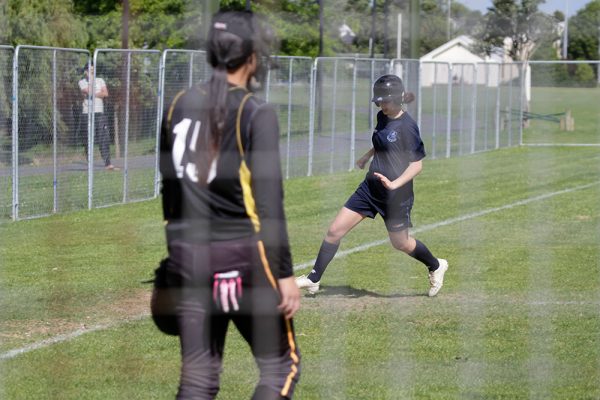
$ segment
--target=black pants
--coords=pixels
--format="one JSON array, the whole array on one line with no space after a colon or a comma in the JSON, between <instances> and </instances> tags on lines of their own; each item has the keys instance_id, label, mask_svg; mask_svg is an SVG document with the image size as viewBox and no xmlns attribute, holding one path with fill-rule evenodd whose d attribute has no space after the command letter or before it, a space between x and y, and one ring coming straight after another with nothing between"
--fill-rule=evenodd
<instances>
[{"instance_id":1,"label":"black pants","mask_svg":"<svg viewBox=\"0 0 600 400\"><path fill-rule=\"evenodd\" d=\"M169 244L169 255L168 274L175 274L182 284L181 296L176 309L179 325L182 360L181 377L177 399L215 399L219 389L225 338L230 320L234 324L251 349L260 371L260 377L253 399L272 399L291 398L300 374L300 355L296 344L292 320L285 319L278 309L279 295L275 281L265 260L263 247L254 237L230 241L216 242L204 245L176 242ZM242 290L238 311L223 312L216 304L213 298L213 274L238 270L242 279Z\"/></svg>"},{"instance_id":2,"label":"black pants","mask_svg":"<svg viewBox=\"0 0 600 400\"><path fill-rule=\"evenodd\" d=\"M108 122L104 113L95 113L94 118L94 143L98 144L101 156L104 162L104 165L107 166L111 164L110 151L110 133L108 127ZM80 131L84 140L85 153L87 158L88 152L88 114L82 114L80 122Z\"/></svg>"}]
</instances>

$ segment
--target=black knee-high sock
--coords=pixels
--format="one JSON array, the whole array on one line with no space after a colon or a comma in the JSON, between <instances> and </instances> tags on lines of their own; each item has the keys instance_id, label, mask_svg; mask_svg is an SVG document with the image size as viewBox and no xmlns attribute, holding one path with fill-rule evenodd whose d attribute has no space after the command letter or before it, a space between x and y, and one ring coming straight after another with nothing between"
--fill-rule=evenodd
<instances>
[{"instance_id":1,"label":"black knee-high sock","mask_svg":"<svg viewBox=\"0 0 600 400\"><path fill-rule=\"evenodd\" d=\"M418 240L416 240L416 246L413 252L409 253L409 256L413 257L427 266L429 271L431 272L435 271L439 267L439 263L437 258L433 256L429 249L421 242Z\"/></svg>"},{"instance_id":2,"label":"black knee-high sock","mask_svg":"<svg viewBox=\"0 0 600 400\"><path fill-rule=\"evenodd\" d=\"M321 277L328 265L331 261L335 255L339 247L339 243L330 243L324 240L323 240L314 266L312 272L307 276L311 281L316 282L320 281Z\"/></svg>"}]
</instances>

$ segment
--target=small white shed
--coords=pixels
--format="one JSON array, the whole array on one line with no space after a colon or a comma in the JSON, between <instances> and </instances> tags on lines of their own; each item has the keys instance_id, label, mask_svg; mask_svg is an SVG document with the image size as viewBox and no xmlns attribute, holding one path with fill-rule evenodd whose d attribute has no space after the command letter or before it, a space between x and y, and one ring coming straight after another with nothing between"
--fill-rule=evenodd
<instances>
[{"instance_id":1,"label":"small white shed","mask_svg":"<svg viewBox=\"0 0 600 400\"><path fill-rule=\"evenodd\" d=\"M511 75L514 71L508 74L505 68L498 65L504 61L497 54L485 59L472 52L471 48L476 42L466 34L455 38L421 57L421 84L427 88L435 82L439 84L448 84L450 79L455 84L463 83L468 84L475 82L480 85L495 87L501 82L511 79ZM518 75L518 72L513 77Z\"/></svg>"}]
</instances>

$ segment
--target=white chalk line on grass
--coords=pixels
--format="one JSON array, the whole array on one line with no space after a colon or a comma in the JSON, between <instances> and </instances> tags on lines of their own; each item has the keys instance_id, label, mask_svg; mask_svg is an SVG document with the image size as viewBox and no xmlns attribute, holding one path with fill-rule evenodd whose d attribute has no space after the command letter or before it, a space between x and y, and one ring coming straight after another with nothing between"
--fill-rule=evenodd
<instances>
[{"instance_id":1,"label":"white chalk line on grass","mask_svg":"<svg viewBox=\"0 0 600 400\"><path fill-rule=\"evenodd\" d=\"M600 147L600 143L523 143L522 146L529 147Z\"/></svg>"},{"instance_id":2,"label":"white chalk line on grass","mask_svg":"<svg viewBox=\"0 0 600 400\"><path fill-rule=\"evenodd\" d=\"M600 184L600 181L595 182L545 194L536 196L501 206L487 209L438 222L433 224L425 225L419 228L412 230L413 233L419 233L435 229L441 227L495 213L564 194L586 189L594 186ZM128 322L140 320L150 315L147 312L138 316L122 321L101 325L97 325L87 328L82 328L67 334L59 335L19 348L8 351L0 354L0 360L4 360L11 359L25 353L43 348L55 344L71 340L88 333L114 328ZM334 258L340 258L378 246L387 243L388 238L360 245L353 248L338 252ZM293 266L294 271L313 266L315 259Z\"/></svg>"},{"instance_id":3,"label":"white chalk line on grass","mask_svg":"<svg viewBox=\"0 0 600 400\"><path fill-rule=\"evenodd\" d=\"M124 321L120 320L113 323L81 328L67 334L58 335L26 346L8 351L4 353L0 354L0 360L10 359L22 354L35 350L50 346L51 345L71 340L76 338L84 334L108 329L117 327L123 324L143 319L151 315L147 312L137 316L129 318Z\"/></svg>"},{"instance_id":4,"label":"white chalk line on grass","mask_svg":"<svg viewBox=\"0 0 600 400\"><path fill-rule=\"evenodd\" d=\"M594 186L600 184L600 181L595 182L570 188L533 197L498 207L491 208L449 219L432 224L422 226L411 230L412 233L417 233L429 231L437 228L472 219L486 215L509 209L550 198L559 195L589 188ZM368 243L346 250L338 252L334 258L339 258L369 249L369 248L381 245L386 243L390 240L387 238ZM316 259L309 260L311 261L294 266L294 271L314 266Z\"/></svg>"}]
</instances>

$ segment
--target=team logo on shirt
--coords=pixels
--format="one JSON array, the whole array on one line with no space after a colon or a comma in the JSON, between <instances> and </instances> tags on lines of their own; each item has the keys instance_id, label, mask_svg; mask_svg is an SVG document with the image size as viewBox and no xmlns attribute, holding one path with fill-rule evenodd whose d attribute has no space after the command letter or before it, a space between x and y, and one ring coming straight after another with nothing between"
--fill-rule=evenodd
<instances>
[{"instance_id":1,"label":"team logo on shirt","mask_svg":"<svg viewBox=\"0 0 600 400\"><path fill-rule=\"evenodd\" d=\"M394 131L392 131L388 133L387 138L388 142L393 142L397 141L397 133Z\"/></svg>"}]
</instances>

